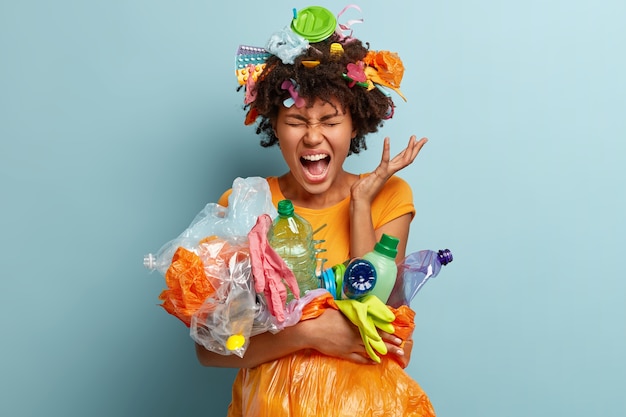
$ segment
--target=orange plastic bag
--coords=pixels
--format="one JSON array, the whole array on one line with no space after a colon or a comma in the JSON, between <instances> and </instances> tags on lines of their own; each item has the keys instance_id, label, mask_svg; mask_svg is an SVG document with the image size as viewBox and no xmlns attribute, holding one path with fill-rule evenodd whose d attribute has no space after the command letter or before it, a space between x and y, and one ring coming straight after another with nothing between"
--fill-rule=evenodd
<instances>
[{"instance_id":1,"label":"orange plastic bag","mask_svg":"<svg viewBox=\"0 0 626 417\"><path fill-rule=\"evenodd\" d=\"M171 264L165 275L165 280L168 288L162 291L158 298L163 301L162 307L170 314L178 318L188 327L190 327L192 316L202 305L207 298L215 293L215 288L207 278L204 271L204 264L198 255L184 248L179 247L174 254Z\"/></svg>"},{"instance_id":2,"label":"orange plastic bag","mask_svg":"<svg viewBox=\"0 0 626 417\"><path fill-rule=\"evenodd\" d=\"M417 382L412 379L392 357L384 356L380 364L372 365L363 365L323 355L315 351L301 351L289 356L249 369L240 369L233 386L233 398L227 417L307 417L311 416L356 417L434 417L435 413L430 400ZM414 313L407 305L392 310L397 317L393 323L398 337L405 338L410 335L414 326ZM301 320L317 318L326 308L337 308L329 293L312 301L303 311Z\"/></svg>"},{"instance_id":3,"label":"orange plastic bag","mask_svg":"<svg viewBox=\"0 0 626 417\"><path fill-rule=\"evenodd\" d=\"M182 247L177 248L172 258L170 265L165 274L165 280L168 288L162 291L158 298L163 301L162 307L170 314L181 320L186 326L190 327L192 317L202 306L208 298L214 296L220 287L223 280L228 273L228 265L231 260L241 262L249 256L245 247L231 245L228 240L213 236L209 236L199 241L195 252Z\"/></svg>"}]
</instances>

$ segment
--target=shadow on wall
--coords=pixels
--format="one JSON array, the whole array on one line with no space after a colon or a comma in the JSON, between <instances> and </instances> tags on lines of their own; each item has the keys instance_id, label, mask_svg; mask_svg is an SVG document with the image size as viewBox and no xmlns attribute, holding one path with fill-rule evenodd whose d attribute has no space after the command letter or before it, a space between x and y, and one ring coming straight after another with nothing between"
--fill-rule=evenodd
<instances>
[{"instance_id":1,"label":"shadow on wall","mask_svg":"<svg viewBox=\"0 0 626 417\"><path fill-rule=\"evenodd\" d=\"M218 199L222 192L230 188L237 177L245 178L255 176L264 177L281 175L288 170L281 154L280 149L277 145L266 149L260 145L260 137L254 134L253 128L245 127L240 130L230 128L228 132L223 132L224 137L232 137L232 142L218 150L209 149L211 164L207 164L204 174L208 181L207 188L208 195L215 196L208 203ZM222 129L227 130L228 126Z\"/></svg>"},{"instance_id":2,"label":"shadow on wall","mask_svg":"<svg viewBox=\"0 0 626 417\"><path fill-rule=\"evenodd\" d=\"M199 410L205 410L207 415L225 415L231 398L231 389L237 370L203 367L197 361L188 329L180 322L156 305L160 291L165 288L164 278L154 271L147 279L151 281L149 297L143 290L143 297L149 298L143 304L148 311L144 313L148 320L142 332L148 345L155 346L147 352L124 353L127 358L133 357L133 368L145 370L141 376L130 376L137 379L131 386L139 387L135 393L125 397L124 401L141 403L142 413L153 416L196 416ZM187 146L198 150L191 155L178 149L186 159L189 170L186 174L197 177L189 182L189 187L178 191L188 211L193 211L189 217L178 223L182 229L176 231L172 238L191 222L193 218L206 204L216 202L224 191L230 188L237 177L281 175L286 169L279 147L263 148L259 143L259 137L247 127L234 128L226 123L207 134L196 134ZM119 404L116 408L120 410L137 410L137 406ZM223 146L215 147L217 137L230 138ZM163 240L152 246L154 250L167 241ZM135 362L139 356L141 364ZM142 275L149 273L143 269Z\"/></svg>"}]
</instances>

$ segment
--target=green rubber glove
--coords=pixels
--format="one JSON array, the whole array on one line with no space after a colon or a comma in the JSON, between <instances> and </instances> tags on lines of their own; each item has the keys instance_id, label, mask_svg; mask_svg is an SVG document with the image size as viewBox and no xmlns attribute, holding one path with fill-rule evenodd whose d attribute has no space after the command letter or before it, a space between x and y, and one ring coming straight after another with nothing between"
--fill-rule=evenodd
<instances>
[{"instance_id":1,"label":"green rubber glove","mask_svg":"<svg viewBox=\"0 0 626 417\"><path fill-rule=\"evenodd\" d=\"M395 320L395 316L388 306L383 303L376 295L368 295L360 299L360 302L368 306L368 315L372 320L377 328L391 334L392 334L396 331L391 323Z\"/></svg>"},{"instance_id":2,"label":"green rubber glove","mask_svg":"<svg viewBox=\"0 0 626 417\"><path fill-rule=\"evenodd\" d=\"M342 300L335 300L340 311L354 324L358 327L367 352L371 359L378 363L381 361L377 353L384 355L387 353L387 348L377 329L380 329L388 333L393 333L394 329L391 322L396 318L386 305L375 296L367 296L359 300L350 299Z\"/></svg>"}]
</instances>

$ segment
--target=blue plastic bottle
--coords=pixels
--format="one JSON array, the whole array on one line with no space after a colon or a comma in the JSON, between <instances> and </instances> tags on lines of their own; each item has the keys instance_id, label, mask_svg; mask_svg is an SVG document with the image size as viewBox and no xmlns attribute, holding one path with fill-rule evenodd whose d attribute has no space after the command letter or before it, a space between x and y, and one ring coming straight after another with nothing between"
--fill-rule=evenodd
<instances>
[{"instance_id":1,"label":"blue plastic bottle","mask_svg":"<svg viewBox=\"0 0 626 417\"><path fill-rule=\"evenodd\" d=\"M274 221L268 233L268 241L271 246L293 272L298 283L300 295L304 295L306 291L320 287L315 269L317 265L316 252L314 245L312 227L308 221L295 213L291 200L281 200L277 206L278 215ZM294 298L289 292L288 300Z\"/></svg>"}]
</instances>

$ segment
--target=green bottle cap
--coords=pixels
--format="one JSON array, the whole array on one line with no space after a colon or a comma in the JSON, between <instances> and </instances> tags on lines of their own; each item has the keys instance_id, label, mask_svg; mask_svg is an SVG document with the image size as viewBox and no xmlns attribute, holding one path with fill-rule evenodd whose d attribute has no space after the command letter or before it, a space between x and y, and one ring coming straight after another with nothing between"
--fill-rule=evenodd
<instances>
[{"instance_id":1,"label":"green bottle cap","mask_svg":"<svg viewBox=\"0 0 626 417\"><path fill-rule=\"evenodd\" d=\"M383 234L381 237L380 241L376 244L374 250L382 254L391 258L395 258L397 254L397 247L399 243L399 239L389 235Z\"/></svg>"},{"instance_id":2,"label":"green bottle cap","mask_svg":"<svg viewBox=\"0 0 626 417\"><path fill-rule=\"evenodd\" d=\"M293 216L294 212L294 208L291 200L286 199L284 200L279 201L277 208L278 215L282 217L288 217Z\"/></svg>"},{"instance_id":3,"label":"green bottle cap","mask_svg":"<svg viewBox=\"0 0 626 417\"><path fill-rule=\"evenodd\" d=\"M337 25L337 21L334 15L326 8L318 6L310 6L295 13L291 25L293 31L312 43L320 42L328 38L335 32Z\"/></svg>"}]
</instances>

